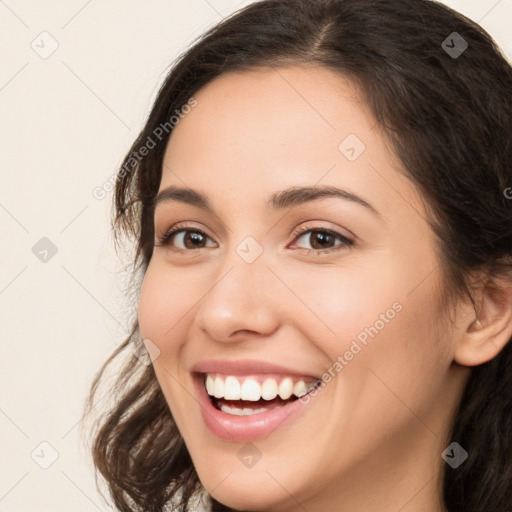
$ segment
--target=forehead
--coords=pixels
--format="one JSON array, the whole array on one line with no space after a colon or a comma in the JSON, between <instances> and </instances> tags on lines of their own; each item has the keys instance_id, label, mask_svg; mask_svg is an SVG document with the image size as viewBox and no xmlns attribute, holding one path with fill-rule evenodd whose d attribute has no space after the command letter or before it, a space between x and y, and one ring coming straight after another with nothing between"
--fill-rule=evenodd
<instances>
[{"instance_id":1,"label":"forehead","mask_svg":"<svg viewBox=\"0 0 512 512\"><path fill-rule=\"evenodd\" d=\"M262 68L249 71L223 74L195 94L198 105L182 118L174 130L167 146L160 190L172 184L203 190L206 194L236 200L238 205L249 205L254 197L268 198L274 191L296 185L331 185L361 192L383 208L397 206L397 186L407 201L416 202L414 187L396 171L399 163L354 83L336 72L321 67L288 67L284 68ZM410 210L410 205L401 205L398 209Z\"/></svg>"},{"instance_id":2,"label":"forehead","mask_svg":"<svg viewBox=\"0 0 512 512\"><path fill-rule=\"evenodd\" d=\"M264 141L267 152L272 150L274 156L281 152L289 158L292 153L306 153L303 143L307 139L309 148L314 145L330 146L337 153L339 140L347 129L363 138L370 139L367 135L376 125L353 83L335 72L319 67L290 67L286 68L259 68L244 72L230 72L219 76L195 95L199 105L174 129L169 146L175 146L172 140L193 137L201 140L202 148L215 149L220 141L231 150L256 153L262 151L257 145Z\"/></svg>"}]
</instances>

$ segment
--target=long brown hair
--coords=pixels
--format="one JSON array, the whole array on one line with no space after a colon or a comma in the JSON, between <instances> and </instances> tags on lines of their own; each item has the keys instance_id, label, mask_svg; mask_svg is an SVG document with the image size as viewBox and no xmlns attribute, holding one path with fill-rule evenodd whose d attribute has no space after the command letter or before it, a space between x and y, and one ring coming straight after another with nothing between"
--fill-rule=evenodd
<instances>
[{"instance_id":1,"label":"long brown hair","mask_svg":"<svg viewBox=\"0 0 512 512\"><path fill-rule=\"evenodd\" d=\"M512 202L504 191L512 185L512 68L490 36L479 25L439 3L428 0L263 0L244 8L212 28L178 59L163 82L146 123L119 169L114 194L113 227L117 239L128 239L134 247L133 268L135 294L152 255L154 233L152 204L159 187L166 144L172 132L171 118L204 86L224 72L264 66L312 64L335 70L357 83L377 121L381 124L396 154L432 212L430 224L439 241L441 264L452 296L469 293L468 277L474 269L485 269L491 277L510 275L512 251ZM202 489L190 457L150 365L141 364L131 348L141 345L136 320L130 334L96 374L86 406L86 414L91 412L107 369L124 354L126 359L108 394L117 398L94 425L92 452L94 464L104 480L115 505L121 511L160 512L172 503L173 510L185 511L193 494ZM470 457L457 470L445 469L443 497L449 512L509 512L512 501L512 346L510 342L495 359L473 368L450 435L468 451ZM149 152L140 150L151 139L155 144ZM230 510L212 500L214 510Z\"/></svg>"}]
</instances>

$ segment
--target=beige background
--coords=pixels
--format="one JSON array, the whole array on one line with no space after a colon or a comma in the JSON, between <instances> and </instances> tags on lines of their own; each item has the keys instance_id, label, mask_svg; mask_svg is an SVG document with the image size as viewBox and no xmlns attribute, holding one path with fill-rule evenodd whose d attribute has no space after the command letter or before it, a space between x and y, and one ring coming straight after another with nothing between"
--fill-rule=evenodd
<instances>
[{"instance_id":1,"label":"beige background","mask_svg":"<svg viewBox=\"0 0 512 512\"><path fill-rule=\"evenodd\" d=\"M78 512L108 510L95 488L93 471L86 447L80 445L79 428L82 423L82 405L92 377L105 358L124 337L129 323L119 264L114 253L109 228L110 191L103 200L95 198L92 191L109 180L139 130L161 80L173 59L200 33L239 6L251 3L234 0L108 0L36 1L0 0L0 227L1 239L0 290L0 315L2 354L0 365L0 512ZM512 53L512 0L452 0L444 2L482 24L511 57ZM48 247L42 237L48 238L57 250L54 256Z\"/></svg>"}]
</instances>

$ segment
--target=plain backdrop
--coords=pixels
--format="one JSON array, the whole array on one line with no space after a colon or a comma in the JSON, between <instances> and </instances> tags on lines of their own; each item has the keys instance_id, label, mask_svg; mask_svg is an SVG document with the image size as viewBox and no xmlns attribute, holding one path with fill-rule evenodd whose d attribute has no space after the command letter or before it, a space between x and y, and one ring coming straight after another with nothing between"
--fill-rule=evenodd
<instances>
[{"instance_id":1,"label":"plain backdrop","mask_svg":"<svg viewBox=\"0 0 512 512\"><path fill-rule=\"evenodd\" d=\"M109 182L137 134L147 114L156 91L172 61L204 30L249 1L225 0L50 0L44 1L0 0L0 219L1 241L0 280L0 319L2 356L0 362L0 512L86 512L110 510L97 492L89 452L79 439L84 400L92 379L99 366L126 335L135 301L125 294L121 266L114 250L109 224L112 193L107 191L103 199L95 197L93 190ZM512 58L512 0L452 0L444 2L480 23Z\"/></svg>"}]
</instances>

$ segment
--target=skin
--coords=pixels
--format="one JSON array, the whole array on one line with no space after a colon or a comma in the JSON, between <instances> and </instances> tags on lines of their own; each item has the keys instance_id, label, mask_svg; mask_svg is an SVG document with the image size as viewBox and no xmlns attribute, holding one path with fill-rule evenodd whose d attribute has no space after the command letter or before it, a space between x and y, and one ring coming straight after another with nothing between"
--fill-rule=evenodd
<instances>
[{"instance_id":1,"label":"skin","mask_svg":"<svg viewBox=\"0 0 512 512\"><path fill-rule=\"evenodd\" d=\"M195 95L198 104L175 128L166 151L160 190L172 185L189 187L207 195L215 214L178 201L160 203L155 212L155 241L179 221L208 233L201 249L185 246L182 233L167 247L156 246L144 279L140 296L139 321L142 338L151 340L160 352L153 364L160 385L206 490L222 503L239 510L288 512L301 511L429 512L446 510L441 505L443 460L440 455L450 443L449 430L471 367L495 356L510 333L505 323L492 324L494 309L482 307L483 326L475 327L475 310L463 300L454 307L452 322L447 322L436 243L416 186L399 171L397 160L354 86L340 75L322 68L289 67L223 74ZM279 363L312 375L321 375L348 350L357 335L377 321L396 302L403 307L317 395L300 414L265 438L254 442L263 457L249 469L236 456L243 444L219 439L205 427L190 375L193 364L205 359L254 359ZM330 185L351 191L370 203L380 215L354 202L338 198L323 198L295 207L273 211L265 205L270 195L290 186ZM331 228L356 242L351 247L335 239L328 246L339 250L321 254L307 251L319 247L310 232L293 237L295 228ZM348 134L356 134L367 149L351 163L337 147ZM253 263L246 263L235 250L248 235L256 239L263 252ZM493 332L497 336L492 346L484 342Z\"/></svg>"}]
</instances>

